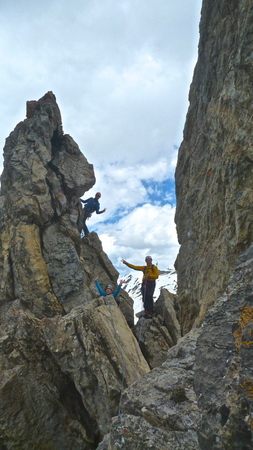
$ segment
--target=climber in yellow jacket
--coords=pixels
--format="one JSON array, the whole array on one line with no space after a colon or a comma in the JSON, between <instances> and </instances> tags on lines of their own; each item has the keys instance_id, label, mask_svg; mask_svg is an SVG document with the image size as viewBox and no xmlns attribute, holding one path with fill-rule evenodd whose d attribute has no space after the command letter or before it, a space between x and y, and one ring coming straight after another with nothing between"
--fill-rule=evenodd
<instances>
[{"instance_id":1,"label":"climber in yellow jacket","mask_svg":"<svg viewBox=\"0 0 253 450\"><path fill-rule=\"evenodd\" d=\"M135 270L142 271L143 273L142 286L141 288L144 307L144 318L148 319L153 317L154 305L153 296L156 284L156 280L159 276L159 272L158 267L152 264L152 256L146 256L145 261L147 266L137 266L133 265L122 259L122 263Z\"/></svg>"}]
</instances>

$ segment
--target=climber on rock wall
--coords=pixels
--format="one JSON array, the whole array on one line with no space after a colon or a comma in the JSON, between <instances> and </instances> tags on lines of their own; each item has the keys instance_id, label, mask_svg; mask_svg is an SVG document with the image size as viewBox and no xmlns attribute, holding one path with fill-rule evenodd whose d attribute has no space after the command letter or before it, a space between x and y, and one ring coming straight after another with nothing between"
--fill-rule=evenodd
<instances>
[{"instance_id":1,"label":"climber on rock wall","mask_svg":"<svg viewBox=\"0 0 253 450\"><path fill-rule=\"evenodd\" d=\"M153 317L154 305L153 296L155 288L156 282L155 280L159 277L159 272L158 267L152 264L152 256L146 256L145 260L146 262L146 266L137 266L133 265L122 259L122 263L135 270L143 271L142 287L141 287L143 303L144 307L144 319L150 319Z\"/></svg>"},{"instance_id":2,"label":"climber on rock wall","mask_svg":"<svg viewBox=\"0 0 253 450\"><path fill-rule=\"evenodd\" d=\"M101 212L100 209L100 204L98 200L101 196L101 192L96 192L94 199L93 197L89 198L86 200L81 199L79 200L86 205L83 208L83 212L82 227L85 237L89 232L89 231L86 224L86 220L91 217L92 213L96 211L96 214L100 214L105 213L106 209L105 207Z\"/></svg>"},{"instance_id":3,"label":"climber on rock wall","mask_svg":"<svg viewBox=\"0 0 253 450\"><path fill-rule=\"evenodd\" d=\"M119 302L120 303L117 299L117 297L120 291L121 287L123 283L127 283L125 282L127 281L121 280L114 293L113 290L113 286L111 285L107 285L104 292L99 282L98 283L98 278L97 276L94 280L99 293L102 296L112 295L116 301L119 306Z\"/></svg>"}]
</instances>

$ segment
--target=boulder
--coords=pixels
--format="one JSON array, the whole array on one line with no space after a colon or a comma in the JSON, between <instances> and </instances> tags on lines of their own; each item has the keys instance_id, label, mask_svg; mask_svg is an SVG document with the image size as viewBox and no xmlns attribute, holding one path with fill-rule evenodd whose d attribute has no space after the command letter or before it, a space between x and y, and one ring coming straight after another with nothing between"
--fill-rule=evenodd
<instances>
[{"instance_id":1,"label":"boulder","mask_svg":"<svg viewBox=\"0 0 253 450\"><path fill-rule=\"evenodd\" d=\"M168 349L174 345L173 341L167 329L163 324L163 319L159 316L158 318L154 317L151 319L147 319L141 318L134 327L133 330L142 352L151 369L160 366L167 358Z\"/></svg>"}]
</instances>

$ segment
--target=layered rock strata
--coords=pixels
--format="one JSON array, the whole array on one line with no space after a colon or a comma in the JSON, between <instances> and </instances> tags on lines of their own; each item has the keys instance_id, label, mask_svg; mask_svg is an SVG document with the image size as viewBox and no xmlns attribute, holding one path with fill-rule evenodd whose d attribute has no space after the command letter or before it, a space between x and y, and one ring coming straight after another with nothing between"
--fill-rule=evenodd
<instances>
[{"instance_id":1,"label":"layered rock strata","mask_svg":"<svg viewBox=\"0 0 253 450\"><path fill-rule=\"evenodd\" d=\"M224 290L236 259L253 241L253 123L252 119L253 111L252 93L253 85L253 61L252 57L253 45L253 10L251 0L241 0L237 1L223 0L213 2L203 0L200 27L199 55L190 91L190 103L184 130L184 138L180 147L176 172L176 192L177 198L176 221L180 249L176 264L178 275L178 291L183 329L183 333L189 331L194 322L198 325L203 319L204 312L217 300Z\"/></svg>"}]
</instances>

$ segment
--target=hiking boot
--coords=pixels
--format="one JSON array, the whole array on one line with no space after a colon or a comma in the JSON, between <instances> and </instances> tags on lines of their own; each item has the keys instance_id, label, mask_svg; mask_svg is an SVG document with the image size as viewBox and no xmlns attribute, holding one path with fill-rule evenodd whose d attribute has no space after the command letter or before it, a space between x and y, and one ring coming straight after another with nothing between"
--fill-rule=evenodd
<instances>
[{"instance_id":1,"label":"hiking boot","mask_svg":"<svg viewBox=\"0 0 253 450\"><path fill-rule=\"evenodd\" d=\"M145 313L143 316L144 319L152 319L153 318L153 314L149 314Z\"/></svg>"}]
</instances>

